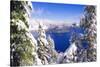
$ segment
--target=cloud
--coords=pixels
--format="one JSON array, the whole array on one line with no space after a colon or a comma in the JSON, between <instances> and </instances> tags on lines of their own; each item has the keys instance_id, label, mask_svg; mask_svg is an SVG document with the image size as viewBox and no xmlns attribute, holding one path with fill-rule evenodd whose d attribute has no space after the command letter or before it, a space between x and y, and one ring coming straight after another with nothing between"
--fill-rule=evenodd
<instances>
[{"instance_id":1,"label":"cloud","mask_svg":"<svg viewBox=\"0 0 100 67\"><path fill-rule=\"evenodd\" d=\"M34 16L34 14L39 16L40 15L41 15L46 12L45 11L43 8L34 8L34 5L32 9L32 13Z\"/></svg>"},{"instance_id":2,"label":"cloud","mask_svg":"<svg viewBox=\"0 0 100 67\"><path fill-rule=\"evenodd\" d=\"M32 16L37 17L42 17L46 15L51 15L52 13L46 9L40 7L36 7L36 9L33 5L32 10Z\"/></svg>"}]
</instances>

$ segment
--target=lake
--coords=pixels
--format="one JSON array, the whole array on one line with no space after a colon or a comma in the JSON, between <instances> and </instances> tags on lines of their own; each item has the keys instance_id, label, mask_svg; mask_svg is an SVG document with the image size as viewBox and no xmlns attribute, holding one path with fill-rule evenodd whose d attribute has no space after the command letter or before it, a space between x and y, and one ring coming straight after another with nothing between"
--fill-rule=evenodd
<instances>
[{"instance_id":1,"label":"lake","mask_svg":"<svg viewBox=\"0 0 100 67\"><path fill-rule=\"evenodd\" d=\"M64 52L70 45L70 41L69 41L72 35L72 32L74 32L78 35L75 36L79 37L80 32L81 34L85 33L82 31L84 30L78 27L70 27L68 31L67 32L65 31L66 32L61 32L59 33L55 31L56 32L49 32L51 33L47 32L47 35L50 35L53 39L55 43L55 49L59 52ZM83 43L86 44L86 43L87 42Z\"/></svg>"}]
</instances>

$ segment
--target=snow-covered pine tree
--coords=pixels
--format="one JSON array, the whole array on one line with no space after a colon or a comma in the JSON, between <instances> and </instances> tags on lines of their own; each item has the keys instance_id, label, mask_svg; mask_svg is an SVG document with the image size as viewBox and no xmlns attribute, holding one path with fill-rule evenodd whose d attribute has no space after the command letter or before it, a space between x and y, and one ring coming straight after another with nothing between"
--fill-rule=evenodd
<instances>
[{"instance_id":1,"label":"snow-covered pine tree","mask_svg":"<svg viewBox=\"0 0 100 67\"><path fill-rule=\"evenodd\" d=\"M57 58L57 54L59 53L56 52L54 42L50 35L47 37L45 32L44 25L41 23L43 22L39 23L39 29L38 34L39 32L38 41L37 39L38 46L36 47L38 47L37 51L39 59L41 59L41 62L43 65L48 64L52 64L56 63Z\"/></svg>"},{"instance_id":2,"label":"snow-covered pine tree","mask_svg":"<svg viewBox=\"0 0 100 67\"><path fill-rule=\"evenodd\" d=\"M63 62L66 63L70 63L77 62L77 49L78 49L76 45L76 42L72 42L69 48L65 51L64 55L64 59Z\"/></svg>"},{"instance_id":3,"label":"snow-covered pine tree","mask_svg":"<svg viewBox=\"0 0 100 67\"><path fill-rule=\"evenodd\" d=\"M49 63L50 64L55 64L57 59L58 54L56 50L55 51L55 46L54 41L51 37L50 34L47 38L48 43L47 47L49 51L48 52L49 56L50 54Z\"/></svg>"},{"instance_id":4,"label":"snow-covered pine tree","mask_svg":"<svg viewBox=\"0 0 100 67\"><path fill-rule=\"evenodd\" d=\"M34 57L33 53L35 50L35 44L32 40L30 36L31 34L29 31L29 14L32 9L31 7L31 3L30 3L26 1L11 1L10 4L10 12L11 10L10 17L10 65L13 66L28 65L33 65L35 61L35 55Z\"/></svg>"},{"instance_id":5,"label":"snow-covered pine tree","mask_svg":"<svg viewBox=\"0 0 100 67\"><path fill-rule=\"evenodd\" d=\"M97 24L96 17L96 7L91 5L87 6L86 6L84 10L84 15L81 21L81 24L80 25L83 29L84 27L84 34L85 32L84 40L88 41L87 55L87 61L91 62L92 61L96 61L96 53L97 55L96 51L97 47L96 49L96 39L97 35L96 30L97 32L96 25Z\"/></svg>"},{"instance_id":6,"label":"snow-covered pine tree","mask_svg":"<svg viewBox=\"0 0 100 67\"><path fill-rule=\"evenodd\" d=\"M38 34L39 32L38 41L37 39L38 47L37 45L38 49L37 50L38 56L41 60L41 62L43 65L48 64L48 57L47 53L48 49L46 46L48 45L48 42L46 38L45 29L42 27L44 27L42 23L43 22L39 23L39 27Z\"/></svg>"}]
</instances>

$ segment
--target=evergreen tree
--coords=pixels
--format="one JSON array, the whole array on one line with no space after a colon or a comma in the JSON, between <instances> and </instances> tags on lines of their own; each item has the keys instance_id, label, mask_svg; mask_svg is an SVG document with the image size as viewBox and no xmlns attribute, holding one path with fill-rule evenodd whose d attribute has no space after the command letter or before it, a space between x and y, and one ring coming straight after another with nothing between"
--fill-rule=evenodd
<instances>
[{"instance_id":1,"label":"evergreen tree","mask_svg":"<svg viewBox=\"0 0 100 67\"><path fill-rule=\"evenodd\" d=\"M41 23L39 23L39 28L38 32L39 34L37 42L38 44L38 49L37 50L38 56L41 60L41 63L44 64L48 64L48 59L47 52L48 50L46 46L48 45L48 43L46 39L46 36L45 31L43 27L43 24Z\"/></svg>"},{"instance_id":2,"label":"evergreen tree","mask_svg":"<svg viewBox=\"0 0 100 67\"><path fill-rule=\"evenodd\" d=\"M85 40L88 42L88 48L86 49L87 57L87 61L91 62L92 61L96 61L96 48L97 50L96 45L96 35L97 37L96 28L96 23L97 25L96 16L96 7L94 6L88 5L90 6L86 6L84 10L84 15L82 19L81 20L80 26L84 29L84 34L85 32L84 39Z\"/></svg>"},{"instance_id":3,"label":"evergreen tree","mask_svg":"<svg viewBox=\"0 0 100 67\"><path fill-rule=\"evenodd\" d=\"M49 64L53 64L56 63L57 58L58 54L55 49L55 45L53 40L50 35L47 37L48 44L47 47L49 51L48 52L50 56L49 60Z\"/></svg>"},{"instance_id":4,"label":"evergreen tree","mask_svg":"<svg viewBox=\"0 0 100 67\"><path fill-rule=\"evenodd\" d=\"M28 10L30 10L31 12L32 9L28 2L26 1L11 1L10 4L10 12L11 10L10 17L10 65L13 66L28 65L33 65L35 60L35 56L33 55L33 51L35 51L35 44L32 40L30 36L29 29L29 23L28 18L29 20L29 15Z\"/></svg>"},{"instance_id":5,"label":"evergreen tree","mask_svg":"<svg viewBox=\"0 0 100 67\"><path fill-rule=\"evenodd\" d=\"M47 38L44 27L45 26L41 23L39 23L39 31L38 32L39 34L37 42L38 42L38 47L37 45L38 49L37 50L38 56L41 60L41 62L43 65L47 64L51 64L56 63L57 57L57 52L55 50L54 42L52 38L51 39L50 34Z\"/></svg>"}]
</instances>

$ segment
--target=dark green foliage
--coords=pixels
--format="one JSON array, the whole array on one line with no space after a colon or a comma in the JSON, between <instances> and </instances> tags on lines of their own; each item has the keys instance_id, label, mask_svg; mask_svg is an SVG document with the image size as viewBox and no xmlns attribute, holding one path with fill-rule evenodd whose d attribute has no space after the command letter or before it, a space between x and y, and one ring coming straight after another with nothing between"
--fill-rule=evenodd
<instances>
[{"instance_id":1,"label":"dark green foliage","mask_svg":"<svg viewBox=\"0 0 100 67\"><path fill-rule=\"evenodd\" d=\"M30 36L26 35L30 33L28 31L29 27L28 22L26 19L28 19L23 15L27 12L26 11L23 4L26 2L23 1L11 1L10 4L10 12L11 10L10 17L10 21L11 19L10 24L10 65L13 66L28 65L32 65L34 60L33 61L34 56L32 54L33 46L31 45L35 45L31 43L31 38L28 37ZM25 29L22 25L21 27L20 24L23 23L23 24L25 27Z\"/></svg>"}]
</instances>

